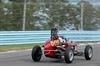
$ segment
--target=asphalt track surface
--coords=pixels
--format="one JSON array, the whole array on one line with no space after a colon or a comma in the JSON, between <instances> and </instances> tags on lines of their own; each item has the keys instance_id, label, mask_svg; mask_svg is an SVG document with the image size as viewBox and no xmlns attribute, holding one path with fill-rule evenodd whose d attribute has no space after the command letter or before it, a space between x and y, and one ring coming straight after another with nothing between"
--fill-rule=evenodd
<instances>
[{"instance_id":1,"label":"asphalt track surface","mask_svg":"<svg viewBox=\"0 0 100 66\"><path fill-rule=\"evenodd\" d=\"M87 61L83 58L85 57L75 57L74 61L72 61L74 62L70 64L66 64L65 61L61 60L48 58L43 56L40 62L33 62L31 58L31 50L24 51L12 52L0 53L0 66L100 66L100 45L97 45L93 46L94 51L93 55L94 54L93 58L89 61Z\"/></svg>"}]
</instances>

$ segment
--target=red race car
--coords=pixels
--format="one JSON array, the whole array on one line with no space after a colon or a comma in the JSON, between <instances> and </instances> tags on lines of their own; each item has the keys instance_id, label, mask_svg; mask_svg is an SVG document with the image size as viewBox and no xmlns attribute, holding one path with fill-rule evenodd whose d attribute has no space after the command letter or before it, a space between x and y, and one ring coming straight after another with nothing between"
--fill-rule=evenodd
<instances>
[{"instance_id":1,"label":"red race car","mask_svg":"<svg viewBox=\"0 0 100 66\"><path fill-rule=\"evenodd\" d=\"M63 56L66 63L72 63L73 59L74 61L74 56L85 56L86 61L87 60L91 60L91 59L93 55L93 50L91 46L90 45L86 45L86 46L83 52L82 51L78 51L76 48L77 44L76 43L67 41L65 37L64 39L63 37L58 35L57 33L57 29L55 28L54 27L51 31L51 39L44 44L43 47L37 46L39 45L33 47L32 52L32 57L33 61L37 62L40 61L40 60L43 54L44 55L47 57L51 58L62 59ZM42 49L43 48L43 51Z\"/></svg>"}]
</instances>

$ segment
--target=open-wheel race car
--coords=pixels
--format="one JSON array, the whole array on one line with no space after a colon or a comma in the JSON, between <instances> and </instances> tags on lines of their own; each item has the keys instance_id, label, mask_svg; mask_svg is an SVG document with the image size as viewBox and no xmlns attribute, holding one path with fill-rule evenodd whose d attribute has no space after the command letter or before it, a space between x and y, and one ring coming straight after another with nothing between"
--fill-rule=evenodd
<instances>
[{"instance_id":1,"label":"open-wheel race car","mask_svg":"<svg viewBox=\"0 0 100 66\"><path fill-rule=\"evenodd\" d=\"M64 58L65 62L68 63L72 63L74 59L74 56L84 56L86 60L91 60L91 59L93 55L93 49L91 45L86 45L84 50L83 51L79 51L76 49L77 43L72 42L68 41L66 40L68 39L61 37L63 36L58 36L56 27L55 29L52 29L51 32L51 39L48 41L41 47L38 45L34 46L32 50L32 57L33 61L38 62L39 62L42 56L43 55L47 56L45 57L60 59Z\"/></svg>"}]
</instances>

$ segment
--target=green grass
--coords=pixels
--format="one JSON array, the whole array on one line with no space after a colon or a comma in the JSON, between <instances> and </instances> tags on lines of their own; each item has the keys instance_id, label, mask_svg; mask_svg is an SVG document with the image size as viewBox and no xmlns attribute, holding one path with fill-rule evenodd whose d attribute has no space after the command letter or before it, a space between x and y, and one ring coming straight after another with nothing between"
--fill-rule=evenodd
<instances>
[{"instance_id":1,"label":"green grass","mask_svg":"<svg viewBox=\"0 0 100 66\"><path fill-rule=\"evenodd\" d=\"M19 45L0 45L0 52L10 51L17 50L23 50L28 49L32 49L34 45L43 45L41 44L21 44Z\"/></svg>"}]
</instances>

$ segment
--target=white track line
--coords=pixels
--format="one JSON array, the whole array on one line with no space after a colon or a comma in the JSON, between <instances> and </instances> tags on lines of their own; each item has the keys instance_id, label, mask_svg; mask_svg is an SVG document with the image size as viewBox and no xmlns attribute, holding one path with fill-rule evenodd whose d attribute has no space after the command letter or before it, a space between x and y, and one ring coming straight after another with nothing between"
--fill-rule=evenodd
<instances>
[{"instance_id":1,"label":"white track line","mask_svg":"<svg viewBox=\"0 0 100 66\"><path fill-rule=\"evenodd\" d=\"M79 46L84 45L100 45L100 42L96 42L98 43L79 43Z\"/></svg>"},{"instance_id":2,"label":"white track line","mask_svg":"<svg viewBox=\"0 0 100 66\"><path fill-rule=\"evenodd\" d=\"M25 50L15 50L3 52L0 52L0 54L7 53L20 52L25 51L29 51L33 49L27 49ZM79 43L78 47L79 46L88 45L100 45L100 42L95 42L97 43Z\"/></svg>"},{"instance_id":3,"label":"white track line","mask_svg":"<svg viewBox=\"0 0 100 66\"><path fill-rule=\"evenodd\" d=\"M18 52L29 51L33 49L27 49L25 50L13 50L4 52L0 52L0 54L9 53Z\"/></svg>"}]
</instances>

